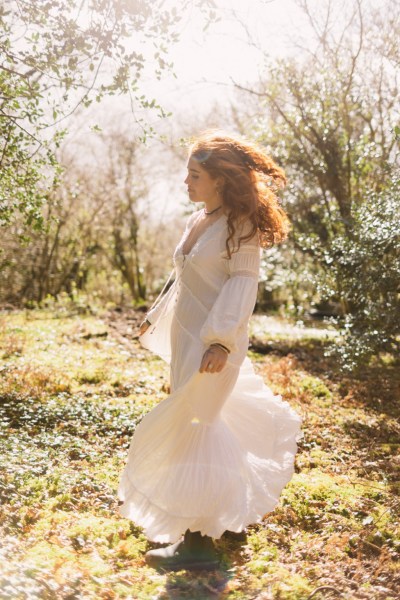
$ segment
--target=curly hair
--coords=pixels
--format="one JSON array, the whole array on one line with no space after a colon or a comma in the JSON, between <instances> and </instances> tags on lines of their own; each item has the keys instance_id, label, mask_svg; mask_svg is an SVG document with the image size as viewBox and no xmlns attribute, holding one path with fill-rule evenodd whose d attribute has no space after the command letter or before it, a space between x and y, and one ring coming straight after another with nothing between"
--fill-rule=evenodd
<instances>
[{"instance_id":1,"label":"curly hair","mask_svg":"<svg viewBox=\"0 0 400 600\"><path fill-rule=\"evenodd\" d=\"M249 240L258 232L259 245L264 248L270 247L285 240L290 227L288 216L281 206L275 192L286 184L285 173L265 152L260 146L248 141L243 141L226 135L222 132L206 131L195 140L190 149L190 157L196 160L213 179L220 177L223 181L222 194L223 204L228 210L228 237L226 241L226 247L229 259L233 251L238 251L241 243ZM250 229L247 234L239 237L237 248L233 248L233 240L237 229L246 222L250 222Z\"/></svg>"}]
</instances>

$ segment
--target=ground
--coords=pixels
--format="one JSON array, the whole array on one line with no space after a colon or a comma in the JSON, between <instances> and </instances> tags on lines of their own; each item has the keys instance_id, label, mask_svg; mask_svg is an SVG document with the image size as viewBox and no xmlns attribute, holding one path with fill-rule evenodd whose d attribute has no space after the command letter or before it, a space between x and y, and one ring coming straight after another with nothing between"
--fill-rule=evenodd
<instances>
[{"instance_id":1,"label":"ground","mask_svg":"<svg viewBox=\"0 0 400 600\"><path fill-rule=\"evenodd\" d=\"M116 488L132 433L142 416L168 394L168 366L140 347L134 329L141 317L138 311L95 311L64 303L37 310L3 311L0 315L0 437L1 441L0 518L0 599L8 599L184 599L259 599L300 600L333 598L387 600L400 598L399 477L399 371L390 359L377 361L356 376L348 376L322 354L324 345L332 342L333 336L319 327L306 328L263 317L253 317L251 357L258 372L275 393L280 394L302 415L304 437L300 442L295 475L283 492L278 506L261 524L249 527L245 541L227 535L216 542L222 561L220 570L210 573L160 573L146 566L142 554L152 546L137 526L117 514Z\"/></svg>"}]
</instances>

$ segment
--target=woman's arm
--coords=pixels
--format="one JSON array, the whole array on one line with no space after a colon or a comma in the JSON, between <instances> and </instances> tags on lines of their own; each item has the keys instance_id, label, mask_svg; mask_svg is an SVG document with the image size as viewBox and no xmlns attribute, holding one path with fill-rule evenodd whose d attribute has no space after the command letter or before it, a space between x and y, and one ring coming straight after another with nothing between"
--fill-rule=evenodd
<instances>
[{"instance_id":1,"label":"woman's arm","mask_svg":"<svg viewBox=\"0 0 400 600\"><path fill-rule=\"evenodd\" d=\"M237 342L239 338L247 329L249 319L254 309L257 296L260 261L260 249L257 241L254 237L250 242L242 244L238 252L233 253L231 259L227 261L228 265L229 279L225 282L200 332L201 340L208 346L219 343L225 346L231 353L238 350Z\"/></svg>"},{"instance_id":2,"label":"woman's arm","mask_svg":"<svg viewBox=\"0 0 400 600\"><path fill-rule=\"evenodd\" d=\"M164 308L167 304L174 289L175 280L166 292L164 293L166 287L171 279L175 269L173 269L169 276L169 277L157 299L147 313L139 328L139 336L143 335L147 330L157 319L162 312Z\"/></svg>"}]
</instances>

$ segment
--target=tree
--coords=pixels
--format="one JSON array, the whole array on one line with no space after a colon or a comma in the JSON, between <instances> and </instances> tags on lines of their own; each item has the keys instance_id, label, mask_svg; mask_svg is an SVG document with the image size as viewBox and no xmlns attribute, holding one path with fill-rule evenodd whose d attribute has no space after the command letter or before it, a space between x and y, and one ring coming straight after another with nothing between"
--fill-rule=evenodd
<instances>
[{"instance_id":1,"label":"tree","mask_svg":"<svg viewBox=\"0 0 400 600\"><path fill-rule=\"evenodd\" d=\"M398 227L400 215L400 169L394 166L391 171L391 179L386 188L379 191L369 190L360 205L353 211L353 224L352 237L338 235L331 245L331 254L340 258L331 264L334 279L341 277L341 294L352 308L344 316L341 326L341 341L328 352L339 356L346 367L351 369L383 351L399 356L400 342L400 236ZM331 293L335 291L335 286L326 291Z\"/></svg>"},{"instance_id":2,"label":"tree","mask_svg":"<svg viewBox=\"0 0 400 600\"><path fill-rule=\"evenodd\" d=\"M140 108L155 108L160 116L166 116L157 100L145 98L140 85L141 78L149 66L152 77L160 78L171 66L167 58L168 44L177 40L176 26L184 10L194 2L183 2L180 11L173 5L168 8L162 0L7 0L0 7L0 225L7 225L18 213L23 215L28 226L38 227L42 225L41 207L46 200L46 190L56 184L59 173L54 153L66 131L60 128L64 120L80 107L87 107L94 102L100 102L105 95L129 94L133 112ZM213 0L196 3L212 17ZM142 127L144 137L153 130L137 117Z\"/></svg>"},{"instance_id":3,"label":"tree","mask_svg":"<svg viewBox=\"0 0 400 600\"><path fill-rule=\"evenodd\" d=\"M24 244L19 243L17 232L22 223L15 219L3 232L2 240L3 252L0 258L0 301L16 305L44 304L49 296L56 297L66 294L79 303L99 299L103 304L108 302L119 303L141 302L157 291L170 265L171 249L183 224L169 217L167 227L162 210L162 201L149 207L148 189L157 177L156 168L146 169L147 164L154 161L154 148L144 148L124 121L117 121L94 139L84 139L80 143L62 145L56 156L61 167L60 184L48 191L46 202L42 208L43 226L40 230L31 232L29 241ZM169 164L165 147L163 147L163 164Z\"/></svg>"},{"instance_id":4,"label":"tree","mask_svg":"<svg viewBox=\"0 0 400 600\"><path fill-rule=\"evenodd\" d=\"M394 48L393 39L400 39L400 14L398 6L390 0L387 4L392 26L398 31L389 30L380 11L369 8L366 2L358 0L346 4L346 11L330 0L312 10L307 0L298 0L308 18L315 44L298 58L279 61L268 68L268 74L255 89L246 90L259 98L259 113L265 115L251 133L266 145L286 170L290 183L285 202L293 224L291 243L294 249L305 257L308 280L313 282L315 293L309 304L325 300L340 303L344 338L354 350L359 339L357 352L343 352L344 362L351 367L381 350L393 351L397 347L400 330L398 282L399 243L395 220L400 213L396 164L400 155L400 149L393 131L400 120L397 85L398 48ZM387 267L379 269L378 263Z\"/></svg>"}]
</instances>

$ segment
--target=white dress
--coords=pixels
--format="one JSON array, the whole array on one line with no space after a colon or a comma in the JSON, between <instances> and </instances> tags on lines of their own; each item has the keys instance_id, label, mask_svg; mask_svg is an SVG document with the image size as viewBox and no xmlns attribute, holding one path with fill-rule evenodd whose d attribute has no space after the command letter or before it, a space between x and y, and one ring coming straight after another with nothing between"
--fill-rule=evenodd
<instances>
[{"instance_id":1,"label":"white dress","mask_svg":"<svg viewBox=\"0 0 400 600\"><path fill-rule=\"evenodd\" d=\"M227 219L224 214L202 234L188 255L183 256L182 247L199 211L189 217L185 232L174 253L175 281L167 292L147 315L152 324L140 339L143 346L153 351L170 363L171 394L144 417L136 429L130 445L127 462L120 479L118 495L123 502L119 509L120 514L142 527L147 538L156 542L175 542L187 528L218 539L227 530L240 532L249 524L258 522L276 506L282 489L292 477L300 430L301 419L281 397L274 394L255 373L247 354L248 346L247 326L256 301L260 259L260 249L255 239L241 245L229 260L226 255ZM212 342L220 342L231 350L227 362L220 373L199 373L199 367L203 353Z\"/></svg>"}]
</instances>

